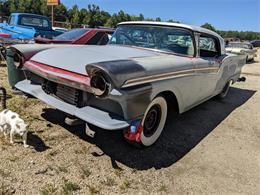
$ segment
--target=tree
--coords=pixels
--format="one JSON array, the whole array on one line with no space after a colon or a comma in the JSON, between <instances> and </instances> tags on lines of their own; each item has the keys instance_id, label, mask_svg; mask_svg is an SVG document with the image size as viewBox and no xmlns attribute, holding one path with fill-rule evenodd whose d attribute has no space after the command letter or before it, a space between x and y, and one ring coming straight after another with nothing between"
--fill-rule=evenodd
<instances>
[{"instance_id":1,"label":"tree","mask_svg":"<svg viewBox=\"0 0 260 195\"><path fill-rule=\"evenodd\" d=\"M207 23L206 23L201 26L201 27L211 30L215 32L216 32L215 26L214 28L211 24Z\"/></svg>"},{"instance_id":2,"label":"tree","mask_svg":"<svg viewBox=\"0 0 260 195\"><path fill-rule=\"evenodd\" d=\"M123 13L125 12L121 10L116 14L114 14L110 17L105 25L109 27L115 27L118 23L122 22L129 21L131 20L131 16L129 14Z\"/></svg>"},{"instance_id":3,"label":"tree","mask_svg":"<svg viewBox=\"0 0 260 195\"><path fill-rule=\"evenodd\" d=\"M99 6L93 4L89 5L85 8L80 9L75 5L70 9L68 9L62 4L54 7L55 19L57 21L68 22L72 28L77 27L81 27L83 23L91 27L96 27L100 26L115 27L118 23L126 21L141 21L145 20L150 21L162 21L161 17L153 18L145 18L143 14L135 15L130 15L121 10L117 13L110 15L107 11L101 10ZM0 0L0 16L8 16L14 12L25 12L44 15L51 17L51 7L46 5L46 0ZM247 40L260 39L260 33L248 31L244 32L234 31L223 31L217 30L212 24L206 23L201 26L203 27L216 32L225 38L238 38L242 40ZM179 22L169 18L168 22Z\"/></svg>"},{"instance_id":4,"label":"tree","mask_svg":"<svg viewBox=\"0 0 260 195\"><path fill-rule=\"evenodd\" d=\"M177 23L181 23L178 21L176 21L172 19L171 19L166 22Z\"/></svg>"},{"instance_id":5,"label":"tree","mask_svg":"<svg viewBox=\"0 0 260 195\"><path fill-rule=\"evenodd\" d=\"M102 11L100 10L99 6L92 4L93 5L88 5L88 9L86 13L85 17L83 21L85 23L89 25L87 26L94 28L92 27L104 26L108 19L109 17L110 19L110 14L108 12Z\"/></svg>"},{"instance_id":6,"label":"tree","mask_svg":"<svg viewBox=\"0 0 260 195\"><path fill-rule=\"evenodd\" d=\"M70 23L75 24L79 24L79 18L80 20L79 16L79 12L78 7L79 6L75 5L68 11L68 16Z\"/></svg>"}]
</instances>

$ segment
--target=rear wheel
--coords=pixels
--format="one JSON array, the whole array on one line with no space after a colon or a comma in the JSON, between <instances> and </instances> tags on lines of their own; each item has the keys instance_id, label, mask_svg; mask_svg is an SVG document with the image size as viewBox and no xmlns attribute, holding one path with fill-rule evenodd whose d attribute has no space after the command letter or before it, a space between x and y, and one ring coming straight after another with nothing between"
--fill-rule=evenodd
<instances>
[{"instance_id":1,"label":"rear wheel","mask_svg":"<svg viewBox=\"0 0 260 195\"><path fill-rule=\"evenodd\" d=\"M160 136L164 128L167 116L167 103L164 97L160 96L158 96L151 102L146 111L142 121L143 131L141 132L140 139L142 145L146 146L150 146L155 143Z\"/></svg>"},{"instance_id":2,"label":"rear wheel","mask_svg":"<svg viewBox=\"0 0 260 195\"><path fill-rule=\"evenodd\" d=\"M227 95L230 87L231 81L228 81L224 87L221 93L217 95L217 98L222 99L224 99Z\"/></svg>"}]
</instances>

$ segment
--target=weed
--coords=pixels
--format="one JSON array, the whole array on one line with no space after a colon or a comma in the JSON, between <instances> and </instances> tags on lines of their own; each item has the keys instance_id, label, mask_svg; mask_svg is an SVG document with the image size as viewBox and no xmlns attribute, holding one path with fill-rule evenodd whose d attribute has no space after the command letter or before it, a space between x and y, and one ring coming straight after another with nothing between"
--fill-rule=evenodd
<instances>
[{"instance_id":1,"label":"weed","mask_svg":"<svg viewBox=\"0 0 260 195\"><path fill-rule=\"evenodd\" d=\"M115 169L114 172L116 176L121 177L123 173L122 169Z\"/></svg>"},{"instance_id":2,"label":"weed","mask_svg":"<svg viewBox=\"0 0 260 195\"><path fill-rule=\"evenodd\" d=\"M87 185L88 189L89 187L90 194L96 194L100 192L100 189L94 186Z\"/></svg>"},{"instance_id":3,"label":"weed","mask_svg":"<svg viewBox=\"0 0 260 195\"><path fill-rule=\"evenodd\" d=\"M158 191L161 192L167 192L167 186L164 184L162 184L159 189Z\"/></svg>"},{"instance_id":4,"label":"weed","mask_svg":"<svg viewBox=\"0 0 260 195\"><path fill-rule=\"evenodd\" d=\"M121 191L122 190L126 190L126 189L130 188L130 182L129 181L125 179L121 185L120 186Z\"/></svg>"},{"instance_id":5,"label":"weed","mask_svg":"<svg viewBox=\"0 0 260 195\"><path fill-rule=\"evenodd\" d=\"M12 162L14 162L18 160L19 158L16 156L11 156L6 159Z\"/></svg>"},{"instance_id":6,"label":"weed","mask_svg":"<svg viewBox=\"0 0 260 195\"><path fill-rule=\"evenodd\" d=\"M57 193L57 188L52 184L47 184L40 189L40 194L43 195L56 195Z\"/></svg>"},{"instance_id":7,"label":"weed","mask_svg":"<svg viewBox=\"0 0 260 195\"><path fill-rule=\"evenodd\" d=\"M72 192L76 191L80 189L80 186L78 184L65 180L64 179L64 184L62 188L63 190L63 194L67 195L72 194Z\"/></svg>"},{"instance_id":8,"label":"weed","mask_svg":"<svg viewBox=\"0 0 260 195\"><path fill-rule=\"evenodd\" d=\"M104 181L102 183L105 185L110 186L114 186L116 183L114 179L109 177Z\"/></svg>"},{"instance_id":9,"label":"weed","mask_svg":"<svg viewBox=\"0 0 260 195\"><path fill-rule=\"evenodd\" d=\"M68 171L67 167L63 166L58 166L57 168L58 172L68 173Z\"/></svg>"},{"instance_id":10,"label":"weed","mask_svg":"<svg viewBox=\"0 0 260 195\"><path fill-rule=\"evenodd\" d=\"M58 151L55 150L50 152L46 155L47 159L52 160L53 160L53 157L58 154Z\"/></svg>"}]
</instances>

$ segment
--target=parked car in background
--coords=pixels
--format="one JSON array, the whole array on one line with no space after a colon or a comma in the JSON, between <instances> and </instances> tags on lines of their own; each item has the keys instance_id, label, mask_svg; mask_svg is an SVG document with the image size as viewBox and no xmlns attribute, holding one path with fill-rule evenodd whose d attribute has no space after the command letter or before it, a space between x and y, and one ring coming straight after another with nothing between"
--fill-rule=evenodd
<instances>
[{"instance_id":1,"label":"parked car in background","mask_svg":"<svg viewBox=\"0 0 260 195\"><path fill-rule=\"evenodd\" d=\"M12 39L32 39L38 36L44 37L47 38L52 38L61 34L63 33L52 29L52 26L50 21L48 17L40 15L24 13L12 13L9 19L8 23L0 23L0 32L10 34Z\"/></svg>"},{"instance_id":2,"label":"parked car in background","mask_svg":"<svg viewBox=\"0 0 260 195\"><path fill-rule=\"evenodd\" d=\"M59 27L52 27L53 30L63 33L68 31L68 29Z\"/></svg>"},{"instance_id":3,"label":"parked car in background","mask_svg":"<svg viewBox=\"0 0 260 195\"><path fill-rule=\"evenodd\" d=\"M227 46L226 44L226 50L227 52L236 54L240 55L244 55L246 56L246 60L247 62L255 60L254 59L254 57L256 57L257 50L254 47L253 49L253 45L249 43L245 42L229 42Z\"/></svg>"},{"instance_id":4,"label":"parked car in background","mask_svg":"<svg viewBox=\"0 0 260 195\"><path fill-rule=\"evenodd\" d=\"M99 45L105 45L109 41L109 37L114 33L114 29L104 29L100 28L96 29L86 28L79 28L77 29L73 29L58 36L53 38L54 39L48 39L40 37L35 38L35 42L38 43L43 43L50 44L48 43L61 44L80 44Z\"/></svg>"},{"instance_id":5,"label":"parked car in background","mask_svg":"<svg viewBox=\"0 0 260 195\"><path fill-rule=\"evenodd\" d=\"M242 67L245 63L245 55L226 54L224 44L224 40L216 33L200 27L174 23L136 21L134 22L125 22L119 24L108 45L101 46L87 45L66 45L50 49L43 49L41 45L36 45L33 52L31 45L16 45L12 47L13 51L20 54L22 59L27 59L26 63L22 60L17 64L25 70L27 79L16 84L17 88L72 116L76 116L86 122L86 134L94 136L94 131L89 128L88 123L106 130L112 130L123 129L125 140L140 145L149 146L156 142L163 130L169 110L182 113L203 102L215 96L222 98L226 97L230 85L241 80L240 76ZM198 48L195 43L199 43Z\"/></svg>"},{"instance_id":6,"label":"parked car in background","mask_svg":"<svg viewBox=\"0 0 260 195\"><path fill-rule=\"evenodd\" d=\"M260 40L254 40L250 42L254 47L260 47Z\"/></svg>"}]
</instances>

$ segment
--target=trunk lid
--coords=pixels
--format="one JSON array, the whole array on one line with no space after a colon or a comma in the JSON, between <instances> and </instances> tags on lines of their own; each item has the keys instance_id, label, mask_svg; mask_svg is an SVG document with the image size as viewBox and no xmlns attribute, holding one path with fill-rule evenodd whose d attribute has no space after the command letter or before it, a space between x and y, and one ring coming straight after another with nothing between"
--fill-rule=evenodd
<instances>
[{"instance_id":1,"label":"trunk lid","mask_svg":"<svg viewBox=\"0 0 260 195\"><path fill-rule=\"evenodd\" d=\"M86 69L86 65L90 64L94 64L104 62L111 61L128 60L136 58L141 58L152 57L156 56L161 55L160 53L139 48L135 48L122 46L113 45L99 46L94 46L90 45L86 46L82 45L78 45L76 46L70 46L66 47L49 49L38 53L31 58L31 60L40 63L66 70L84 75L87 75Z\"/></svg>"}]
</instances>

